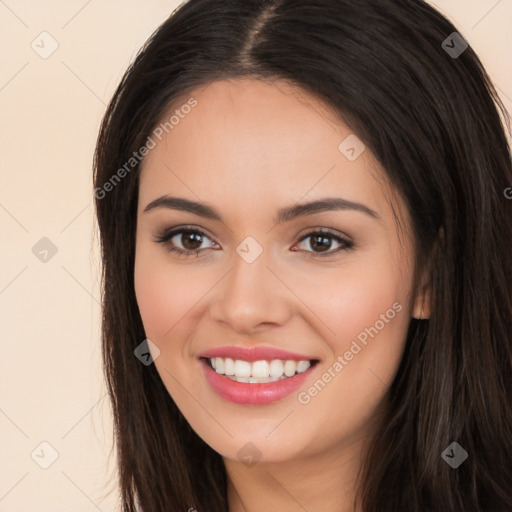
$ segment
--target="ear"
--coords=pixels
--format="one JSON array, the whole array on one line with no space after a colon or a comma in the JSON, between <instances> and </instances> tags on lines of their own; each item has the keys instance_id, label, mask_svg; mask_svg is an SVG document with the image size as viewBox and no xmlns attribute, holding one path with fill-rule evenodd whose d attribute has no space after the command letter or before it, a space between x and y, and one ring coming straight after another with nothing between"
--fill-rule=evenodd
<instances>
[{"instance_id":1,"label":"ear","mask_svg":"<svg viewBox=\"0 0 512 512\"><path fill-rule=\"evenodd\" d=\"M431 315L432 303L432 288L428 274L428 272L424 272L424 276L422 276L422 280L416 297L414 303L412 311L412 317L416 319L429 319Z\"/></svg>"},{"instance_id":2,"label":"ear","mask_svg":"<svg viewBox=\"0 0 512 512\"><path fill-rule=\"evenodd\" d=\"M432 272L435 265L435 259L437 255L444 243L444 230L442 226L439 231L439 237L431 254L428 263L422 271L420 279L420 284L414 302L412 312L412 317L416 319L429 319L432 313L432 306L433 308L432 297L433 293L432 286Z\"/></svg>"}]
</instances>

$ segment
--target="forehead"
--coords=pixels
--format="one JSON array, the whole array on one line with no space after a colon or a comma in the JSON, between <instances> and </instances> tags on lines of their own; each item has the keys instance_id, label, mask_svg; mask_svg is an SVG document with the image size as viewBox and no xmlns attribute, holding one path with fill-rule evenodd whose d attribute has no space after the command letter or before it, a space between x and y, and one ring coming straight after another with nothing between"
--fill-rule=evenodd
<instances>
[{"instance_id":1,"label":"forehead","mask_svg":"<svg viewBox=\"0 0 512 512\"><path fill-rule=\"evenodd\" d=\"M366 202L372 209L380 210L383 215L387 205L383 192L383 171L369 151L365 149L356 160L347 158L345 140L359 152L363 146L358 146L353 131L338 118L328 106L303 90L281 81L270 82L252 79L216 81L193 91L187 96L174 103L171 109L163 115L158 138L152 135L156 144L143 161L140 185L140 202L146 204L157 196L167 193L180 194L194 199L201 198L215 204L222 204L229 197L231 207L251 208L254 212L272 203L276 205L300 202L300 198L309 199L337 195L346 199Z\"/></svg>"}]
</instances>

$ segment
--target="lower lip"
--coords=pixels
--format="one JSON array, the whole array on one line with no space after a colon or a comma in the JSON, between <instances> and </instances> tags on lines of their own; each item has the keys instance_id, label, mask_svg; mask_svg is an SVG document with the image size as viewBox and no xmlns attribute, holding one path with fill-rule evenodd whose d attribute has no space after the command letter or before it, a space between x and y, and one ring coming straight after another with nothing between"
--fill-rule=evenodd
<instances>
[{"instance_id":1,"label":"lower lip","mask_svg":"<svg viewBox=\"0 0 512 512\"><path fill-rule=\"evenodd\" d=\"M203 358L200 361L206 378L212 388L223 398L233 403L249 405L263 405L278 401L288 396L298 389L305 381L309 376L314 366L303 372L291 377L268 383L254 384L238 382L230 379L214 371Z\"/></svg>"}]
</instances>

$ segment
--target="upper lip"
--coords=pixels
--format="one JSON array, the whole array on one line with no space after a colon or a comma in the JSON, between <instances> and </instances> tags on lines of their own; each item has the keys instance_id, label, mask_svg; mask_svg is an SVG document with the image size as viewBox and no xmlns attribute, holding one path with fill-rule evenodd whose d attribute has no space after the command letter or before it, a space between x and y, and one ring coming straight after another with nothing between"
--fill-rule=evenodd
<instances>
[{"instance_id":1,"label":"upper lip","mask_svg":"<svg viewBox=\"0 0 512 512\"><path fill-rule=\"evenodd\" d=\"M317 360L319 359L308 355L300 354L272 347L258 346L249 347L239 346L223 346L210 349L200 354L199 357L210 358L216 357L236 359L252 362L262 360L271 360L275 359L288 360L294 360L298 361L303 360Z\"/></svg>"}]
</instances>

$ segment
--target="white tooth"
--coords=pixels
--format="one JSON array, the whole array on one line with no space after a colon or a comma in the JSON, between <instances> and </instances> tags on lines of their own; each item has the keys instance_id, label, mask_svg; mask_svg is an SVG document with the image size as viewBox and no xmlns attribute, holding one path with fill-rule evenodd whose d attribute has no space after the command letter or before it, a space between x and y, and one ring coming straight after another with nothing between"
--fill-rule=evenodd
<instances>
[{"instance_id":1,"label":"white tooth","mask_svg":"<svg viewBox=\"0 0 512 512\"><path fill-rule=\"evenodd\" d=\"M287 360L284 365L284 374L288 377L294 376L297 366L296 362L293 360Z\"/></svg>"},{"instance_id":2,"label":"white tooth","mask_svg":"<svg viewBox=\"0 0 512 512\"><path fill-rule=\"evenodd\" d=\"M236 377L237 382L242 382L247 383L249 382L249 378L243 377Z\"/></svg>"},{"instance_id":3,"label":"white tooth","mask_svg":"<svg viewBox=\"0 0 512 512\"><path fill-rule=\"evenodd\" d=\"M266 383L273 382L278 379L274 379L271 377L263 377L256 380L260 383Z\"/></svg>"},{"instance_id":4,"label":"white tooth","mask_svg":"<svg viewBox=\"0 0 512 512\"><path fill-rule=\"evenodd\" d=\"M210 358L210 361L213 369L217 368L216 367L216 358Z\"/></svg>"},{"instance_id":5,"label":"white tooth","mask_svg":"<svg viewBox=\"0 0 512 512\"><path fill-rule=\"evenodd\" d=\"M270 366L267 360L260 360L258 361L254 361L252 364L252 377L257 378L269 377L270 370Z\"/></svg>"},{"instance_id":6,"label":"white tooth","mask_svg":"<svg viewBox=\"0 0 512 512\"><path fill-rule=\"evenodd\" d=\"M250 377L252 368L252 364L249 362L241 360L236 360L234 364L234 368L235 374L238 377L242 377L246 378Z\"/></svg>"},{"instance_id":7,"label":"white tooth","mask_svg":"<svg viewBox=\"0 0 512 512\"><path fill-rule=\"evenodd\" d=\"M300 373L301 373L307 370L310 366L310 362L308 361L302 360L297 363L297 372Z\"/></svg>"},{"instance_id":8,"label":"white tooth","mask_svg":"<svg viewBox=\"0 0 512 512\"><path fill-rule=\"evenodd\" d=\"M254 377L249 377L248 380L249 383L259 383L259 379Z\"/></svg>"},{"instance_id":9,"label":"white tooth","mask_svg":"<svg viewBox=\"0 0 512 512\"><path fill-rule=\"evenodd\" d=\"M277 378L281 377L283 374L284 369L282 361L277 359L278 360L272 360L270 363L270 377Z\"/></svg>"},{"instance_id":10,"label":"white tooth","mask_svg":"<svg viewBox=\"0 0 512 512\"><path fill-rule=\"evenodd\" d=\"M234 360L230 358L226 358L224 361L224 374L230 376L236 375L235 374L235 369Z\"/></svg>"},{"instance_id":11,"label":"white tooth","mask_svg":"<svg viewBox=\"0 0 512 512\"><path fill-rule=\"evenodd\" d=\"M215 360L215 371L220 374L224 374L224 361L222 358L218 357L216 357Z\"/></svg>"}]
</instances>

